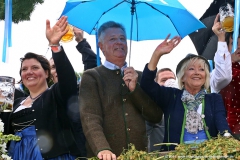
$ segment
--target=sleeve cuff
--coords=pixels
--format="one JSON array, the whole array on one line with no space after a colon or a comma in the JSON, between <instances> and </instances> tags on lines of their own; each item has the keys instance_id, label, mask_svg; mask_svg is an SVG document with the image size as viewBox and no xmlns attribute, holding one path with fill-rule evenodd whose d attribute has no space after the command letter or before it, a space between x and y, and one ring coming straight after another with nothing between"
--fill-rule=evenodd
<instances>
[{"instance_id":1,"label":"sleeve cuff","mask_svg":"<svg viewBox=\"0 0 240 160\"><path fill-rule=\"evenodd\" d=\"M77 48L79 48L81 50L84 46L86 42L86 39L84 37L83 40L79 42L78 43L76 47Z\"/></svg>"}]
</instances>

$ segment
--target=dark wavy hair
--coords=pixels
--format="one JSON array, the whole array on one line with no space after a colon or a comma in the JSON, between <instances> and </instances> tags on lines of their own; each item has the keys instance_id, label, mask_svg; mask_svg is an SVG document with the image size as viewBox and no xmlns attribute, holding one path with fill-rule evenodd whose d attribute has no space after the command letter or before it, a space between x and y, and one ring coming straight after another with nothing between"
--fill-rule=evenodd
<instances>
[{"instance_id":1,"label":"dark wavy hair","mask_svg":"<svg viewBox=\"0 0 240 160\"><path fill-rule=\"evenodd\" d=\"M44 56L40 55L30 52L29 52L25 54L23 58L20 58L21 64L20 70L19 73L21 78L21 71L22 73L21 67L22 69L22 63L26 60L30 59L34 59L38 61L41 65L45 72L46 70L48 73L48 78L46 78L47 83L51 82L52 81L52 77L50 69L50 65L49 62ZM21 83L22 83L22 79L18 82Z\"/></svg>"}]
</instances>

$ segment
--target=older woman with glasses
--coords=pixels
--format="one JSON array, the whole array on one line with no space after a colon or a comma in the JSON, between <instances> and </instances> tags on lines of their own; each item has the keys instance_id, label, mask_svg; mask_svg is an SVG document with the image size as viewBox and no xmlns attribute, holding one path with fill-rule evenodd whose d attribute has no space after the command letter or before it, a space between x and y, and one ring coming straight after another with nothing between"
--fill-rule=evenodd
<instances>
[{"instance_id":1,"label":"older woman with glasses","mask_svg":"<svg viewBox=\"0 0 240 160\"><path fill-rule=\"evenodd\" d=\"M156 48L149 63L145 67L141 81L141 86L144 91L160 106L164 113L165 123L165 128L164 143L184 143L188 144L193 143L200 143L213 137L216 137L218 133L222 134L229 135L230 131L226 119L226 113L221 95L213 93L208 95L206 91L208 90L210 81L209 65L208 61L204 57L192 54L188 54L185 58L180 61L177 66L176 73L178 79L179 89L161 86L157 84L154 80L156 74L158 61L164 54L168 54L174 48L178 45L181 40L180 37L175 37L169 41L168 39L170 35L168 35L166 39ZM164 146L162 150L174 150L174 146Z\"/></svg>"}]
</instances>

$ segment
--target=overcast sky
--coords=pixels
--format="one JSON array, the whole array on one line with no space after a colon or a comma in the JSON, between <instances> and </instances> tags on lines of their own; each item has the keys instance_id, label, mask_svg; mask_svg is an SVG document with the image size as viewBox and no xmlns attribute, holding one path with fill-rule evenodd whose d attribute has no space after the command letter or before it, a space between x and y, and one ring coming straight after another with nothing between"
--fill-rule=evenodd
<instances>
[{"instance_id":1,"label":"overcast sky","mask_svg":"<svg viewBox=\"0 0 240 160\"><path fill-rule=\"evenodd\" d=\"M65 5L66 0L47 0L41 5L37 5L34 11L31 16L31 20L18 23L19 24L13 24L12 33L12 46L9 50L9 59L8 63L4 63L0 62L0 77L1 75L14 77L17 82L20 78L19 73L20 63L19 58L24 56L23 55L28 52L33 52L39 54L45 55L48 59L51 57L51 53L50 48L48 51L48 42L45 36L46 19L49 19L51 22L51 26L55 24L61 13ZM155 48L162 40L156 40L154 41L146 41L134 42L132 43L131 66L138 70L142 71L146 63L150 60L151 54ZM175 71L177 63L184 57L189 53L197 54L195 49L189 37L187 35L182 41L170 54L163 57L160 62L157 68L168 67ZM75 47L77 43L73 39L73 41L66 43L62 43L63 46L76 72L82 72L83 70L82 59L81 54L77 51ZM198 18L200 18L205 11L209 6L212 0L179 0L190 12ZM0 21L0 53L2 53L3 40L4 32L4 21ZM91 36L86 33L85 32L84 37L88 40L91 45L93 50L96 51L95 36ZM105 60L101 52L102 62Z\"/></svg>"}]
</instances>

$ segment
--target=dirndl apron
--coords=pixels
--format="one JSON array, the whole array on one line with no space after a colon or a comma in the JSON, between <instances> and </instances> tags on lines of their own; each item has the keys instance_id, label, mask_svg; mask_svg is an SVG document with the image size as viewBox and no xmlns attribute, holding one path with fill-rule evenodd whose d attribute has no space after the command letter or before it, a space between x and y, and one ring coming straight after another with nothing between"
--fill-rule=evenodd
<instances>
[{"instance_id":1,"label":"dirndl apron","mask_svg":"<svg viewBox=\"0 0 240 160\"><path fill-rule=\"evenodd\" d=\"M35 126L30 126L19 132L17 132L14 134L21 137L21 140L19 141L11 141L10 146L8 151L8 155L12 157L13 160L42 160L43 158L41 154L40 149L37 143L37 138L35 130ZM76 157L69 154L64 154L57 157L48 159L49 160L75 160L76 158Z\"/></svg>"}]
</instances>

